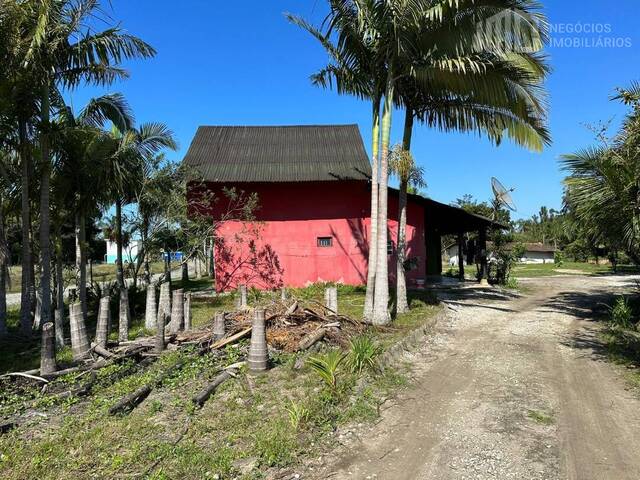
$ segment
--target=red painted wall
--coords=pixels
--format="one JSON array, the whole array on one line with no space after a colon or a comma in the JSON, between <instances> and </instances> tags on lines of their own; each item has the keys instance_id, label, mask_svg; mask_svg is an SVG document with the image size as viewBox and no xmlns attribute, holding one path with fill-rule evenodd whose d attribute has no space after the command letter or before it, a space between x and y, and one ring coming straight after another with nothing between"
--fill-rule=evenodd
<instances>
[{"instance_id":1,"label":"red painted wall","mask_svg":"<svg viewBox=\"0 0 640 480\"><path fill-rule=\"evenodd\" d=\"M366 182L354 181L336 181L332 182L270 183L237 184L232 187L247 193L257 193L260 207L255 213L256 221L250 223L228 220L221 223L217 231L219 240L216 247L216 283L219 291L231 289L242 283L264 289L286 286L301 287L315 282L328 281L357 285L366 284L369 231L370 233L370 192ZM425 263L424 212L422 206L410 203L407 212L407 258L418 257L417 268L407 273L409 287L416 284L414 280L425 277ZM208 184L207 188L219 199L206 213L218 220L228 209L220 184ZM395 246L397 232L397 196L389 195L389 232ZM332 247L317 247L317 237L332 237ZM390 277L395 278L395 256L388 256ZM192 188L191 195L197 194Z\"/></svg>"}]
</instances>

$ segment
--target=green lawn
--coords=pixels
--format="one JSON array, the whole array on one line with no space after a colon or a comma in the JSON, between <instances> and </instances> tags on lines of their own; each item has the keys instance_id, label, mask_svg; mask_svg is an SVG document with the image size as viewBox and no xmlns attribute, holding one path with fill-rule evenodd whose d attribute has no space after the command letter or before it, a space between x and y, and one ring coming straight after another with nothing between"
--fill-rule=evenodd
<instances>
[{"instance_id":1,"label":"green lawn","mask_svg":"<svg viewBox=\"0 0 640 480\"><path fill-rule=\"evenodd\" d=\"M194 408L190 400L223 366L237 361L246 350L247 340L220 353L198 356L188 351L167 352L150 368L139 370L130 362L100 370L90 399L53 400L35 388L25 387L21 397L33 398L38 410L49 417L38 426L25 427L0 436L0 479L40 478L135 478L166 479L235 478L252 479L263 478L266 470L295 464L301 456L316 456L335 448L332 432L341 424L369 422L377 419L381 402L407 383L406 377L398 369L352 371L344 361L337 371L336 388L324 385L321 377L308 367L295 369L297 354L272 353L273 370L257 377L243 372L235 379L224 384L200 411ZM411 294L411 312L396 319L391 327L369 329L368 334L383 349L436 314L440 308L428 293ZM109 416L106 410L120 398L153 379L176 362L185 362L184 367L154 390L148 398L130 414ZM194 300L194 325L210 322L215 310L233 308L233 295ZM359 318L364 302L364 289L339 287L339 310ZM21 410L21 399L9 392L0 395L0 417ZM322 301L323 288L319 286L292 292L298 297ZM69 375L54 381L74 386L86 381L87 376ZM258 294L253 290L249 296L250 303L267 302L274 293ZM239 464L243 462L257 465L253 471L241 472Z\"/></svg>"},{"instance_id":2,"label":"green lawn","mask_svg":"<svg viewBox=\"0 0 640 480\"><path fill-rule=\"evenodd\" d=\"M116 273L115 264L94 264L92 268L93 272L93 282L115 281L116 277ZM16 293L21 291L22 267L18 265L10 267L10 287L6 290L10 293ZM64 274L65 284L70 284L75 283L75 270L71 268L66 268ZM163 262L152 262L150 265L151 273L155 274L164 272L164 266ZM88 266L87 271L88 278L90 281L90 270ZM127 270L124 276L128 276Z\"/></svg>"},{"instance_id":3,"label":"green lawn","mask_svg":"<svg viewBox=\"0 0 640 480\"><path fill-rule=\"evenodd\" d=\"M513 275L520 278L582 274L587 275L608 274L612 274L613 270L611 266L607 264L600 264L580 262L562 262L562 265L548 264L517 264L513 271ZM623 266L618 267L618 273L636 273L640 272L639 268L635 266Z\"/></svg>"}]
</instances>

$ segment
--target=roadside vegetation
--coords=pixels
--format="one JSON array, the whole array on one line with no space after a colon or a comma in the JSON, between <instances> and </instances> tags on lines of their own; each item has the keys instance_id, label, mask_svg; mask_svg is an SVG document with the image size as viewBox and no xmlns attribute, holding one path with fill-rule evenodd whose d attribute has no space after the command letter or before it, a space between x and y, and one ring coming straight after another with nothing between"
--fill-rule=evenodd
<instances>
[{"instance_id":1,"label":"roadside vegetation","mask_svg":"<svg viewBox=\"0 0 640 480\"><path fill-rule=\"evenodd\" d=\"M42 386L28 381L1 379L11 387L0 394L0 416L9 417L28 407L34 412L33 421L0 437L0 477L5 478L84 478L91 475L106 478L126 475L153 478L226 478L232 474L244 478L263 478L266 470L291 466L309 456L321 455L335 443L335 430L346 424L371 422L378 417L380 404L408 383L401 364L393 366L380 361L384 352L415 329L423 327L441 309L428 292L410 292L410 311L397 317L392 327L370 327L362 334L350 339L344 348L323 347L311 352L294 354L271 350L271 371L255 376L241 370L237 378L224 384L201 410L194 408L191 399L222 367L236 362L246 354L247 340L228 346L221 352L201 356L187 349L163 354L150 368L142 369L131 360L101 369L89 397L71 395L62 399L42 391ZM185 364L167 379L137 408L128 414L111 416L106 412L119 399L179 363ZM210 325L215 311L234 309L235 300L232 295L194 299L193 310L194 329ZM339 309L346 315L361 315L364 302L364 288L339 287ZM52 381L46 388L52 392L62 387L73 391L87 382L87 374L72 373ZM292 297L322 301L325 284L289 291ZM250 294L252 302L268 301L272 292ZM26 367L29 360L17 351L13 365ZM142 318L133 318L133 327L144 324ZM202 285L190 281L190 287L196 292Z\"/></svg>"},{"instance_id":2,"label":"roadside vegetation","mask_svg":"<svg viewBox=\"0 0 640 480\"><path fill-rule=\"evenodd\" d=\"M624 374L629 383L640 393L640 284L637 284L635 290L625 295L617 296L609 305L605 305L607 312L607 327L602 336L608 349L609 358L615 363L622 365L626 367Z\"/></svg>"}]
</instances>

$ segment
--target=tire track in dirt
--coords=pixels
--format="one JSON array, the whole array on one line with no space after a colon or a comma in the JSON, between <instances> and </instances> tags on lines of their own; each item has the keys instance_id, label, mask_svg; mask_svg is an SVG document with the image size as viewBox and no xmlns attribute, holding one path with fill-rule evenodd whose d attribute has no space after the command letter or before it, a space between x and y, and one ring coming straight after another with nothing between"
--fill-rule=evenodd
<instances>
[{"instance_id":1,"label":"tire track in dirt","mask_svg":"<svg viewBox=\"0 0 640 480\"><path fill-rule=\"evenodd\" d=\"M597 336L598 327L590 319L591 306L601 293L627 285L625 277L561 277L527 282L532 292L517 299L477 289L446 294L456 310L425 345L407 359L414 364L412 373L416 381L383 414L381 421L370 430L361 432L360 439L347 442L334 462L316 469L309 478L398 479L538 479L623 480L640 478L640 421L640 402L626 390L618 371L604 359Z\"/></svg>"}]
</instances>

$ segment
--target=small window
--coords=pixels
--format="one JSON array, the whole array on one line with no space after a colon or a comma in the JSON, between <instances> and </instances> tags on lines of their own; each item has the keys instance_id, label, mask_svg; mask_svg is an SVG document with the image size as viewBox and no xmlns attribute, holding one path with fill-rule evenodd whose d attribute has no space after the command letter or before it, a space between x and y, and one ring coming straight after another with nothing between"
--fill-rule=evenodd
<instances>
[{"instance_id":1,"label":"small window","mask_svg":"<svg viewBox=\"0 0 640 480\"><path fill-rule=\"evenodd\" d=\"M332 242L333 238L331 237L317 237L317 246L320 247L332 247Z\"/></svg>"}]
</instances>

